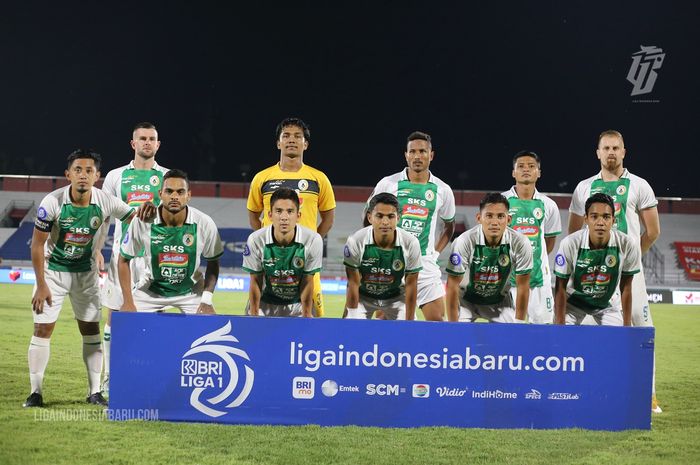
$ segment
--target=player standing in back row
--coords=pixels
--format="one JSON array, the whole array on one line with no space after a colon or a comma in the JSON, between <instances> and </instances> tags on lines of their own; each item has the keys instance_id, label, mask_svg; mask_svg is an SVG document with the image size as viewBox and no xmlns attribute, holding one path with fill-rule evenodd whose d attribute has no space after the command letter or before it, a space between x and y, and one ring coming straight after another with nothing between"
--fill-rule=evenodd
<instances>
[{"instance_id":1,"label":"player standing in back row","mask_svg":"<svg viewBox=\"0 0 700 465\"><path fill-rule=\"evenodd\" d=\"M270 211L270 199L273 192L282 186L297 191L299 197L301 215L299 224L325 237L333 225L336 203L332 187L326 175L322 172L305 164L303 160L304 151L308 148L310 140L310 131L305 122L297 118L286 118L276 128L276 143L280 153L280 162L257 173L251 183L247 204L250 225L254 231L271 224L271 218L261 213ZM314 286L313 293L315 316L320 317L324 314L320 277L318 273L314 277ZM318 224L318 215L322 220Z\"/></svg>"},{"instance_id":2,"label":"player standing in back row","mask_svg":"<svg viewBox=\"0 0 700 465\"><path fill-rule=\"evenodd\" d=\"M405 154L407 168L393 175L383 178L375 187L370 198L385 191L398 197L400 219L399 228L414 235L419 240L422 256L422 269L418 277L417 290L417 304L422 311L426 320L433 321L442 321L445 313L445 289L441 279L441 271L437 261L439 254L448 244L454 232L455 202L453 192L449 186L430 172L429 167L435 155L430 136L423 132L415 131L408 136ZM438 218L442 221L442 232L436 241Z\"/></svg>"},{"instance_id":3,"label":"player standing in back row","mask_svg":"<svg viewBox=\"0 0 700 465\"><path fill-rule=\"evenodd\" d=\"M105 178L102 188L103 191L120 199L134 208L146 202L151 202L157 206L160 202L159 194L164 173L169 170L157 164L155 157L161 144L156 126L148 122L137 123L132 132L131 146L134 152L134 159L128 164L110 171ZM127 228L117 219L115 223L112 252L107 277L102 292L102 304L109 309L107 321L104 327L104 362L102 378L102 392L109 393L109 372L111 341L111 312L120 309L123 303L123 299L119 283L118 273L119 249L123 233ZM140 257L131 261L131 272L133 280L138 281L145 270L145 263ZM100 232L100 237L97 242L99 247L96 257L101 270L105 263L100 251L109 227L109 221L106 221Z\"/></svg>"},{"instance_id":4,"label":"player standing in back row","mask_svg":"<svg viewBox=\"0 0 700 465\"><path fill-rule=\"evenodd\" d=\"M511 189L503 194L509 200L510 227L526 236L530 241L533 248L533 267L530 276L530 293L528 308L528 318L531 323L540 324L551 324L553 320L553 298L548 254L552 252L556 241L556 236L561 233L561 219L558 207L554 201L536 189L536 184L541 175L539 155L531 151L521 151L514 156L512 175L516 183ZM512 300L517 301L517 289L514 278L511 283Z\"/></svg>"},{"instance_id":5,"label":"player standing in back row","mask_svg":"<svg viewBox=\"0 0 700 465\"><path fill-rule=\"evenodd\" d=\"M584 208L586 200L595 193L604 193L612 197L615 205L615 219L614 228L628 235L640 249L641 256L649 250L660 234L660 225L656 199L652 189L646 180L631 173L623 166L626 151L621 133L614 130L606 130L599 135L598 146L596 152L602 170L597 174L580 182L575 189L571 200L568 232L571 234L579 230L583 225L585 212ZM654 326L650 312L643 268L636 274L632 282L632 326ZM662 413L655 396L655 367L652 389L652 410L656 413ZM645 227L641 233L641 225Z\"/></svg>"}]
</instances>

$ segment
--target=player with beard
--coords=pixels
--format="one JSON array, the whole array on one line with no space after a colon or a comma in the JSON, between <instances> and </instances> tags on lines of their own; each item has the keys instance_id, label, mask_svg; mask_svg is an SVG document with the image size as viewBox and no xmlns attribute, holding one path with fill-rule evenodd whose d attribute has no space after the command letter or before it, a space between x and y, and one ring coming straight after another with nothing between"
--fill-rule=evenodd
<instances>
[{"instance_id":1,"label":"player with beard","mask_svg":"<svg viewBox=\"0 0 700 465\"><path fill-rule=\"evenodd\" d=\"M119 278L124 300L121 310L126 311L153 312L163 311L166 307L174 307L185 313L192 313L215 314L212 299L219 273L219 259L223 254L223 247L215 224L209 216L188 205L191 195L187 173L174 169L165 174L160 192L161 204L158 208L156 218L151 225L135 219L123 237L119 261ZM146 263L145 273L133 287L129 262L142 253ZM206 272L203 279L199 270L201 256L207 260Z\"/></svg>"}]
</instances>

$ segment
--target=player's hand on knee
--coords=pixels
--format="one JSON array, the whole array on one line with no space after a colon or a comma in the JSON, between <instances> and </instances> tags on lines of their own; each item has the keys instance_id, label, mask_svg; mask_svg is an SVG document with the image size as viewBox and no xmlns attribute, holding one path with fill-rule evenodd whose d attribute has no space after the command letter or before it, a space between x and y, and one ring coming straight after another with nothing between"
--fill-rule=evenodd
<instances>
[{"instance_id":1,"label":"player's hand on knee","mask_svg":"<svg viewBox=\"0 0 700 465\"><path fill-rule=\"evenodd\" d=\"M35 313L39 314L43 313L43 307L45 301L50 307L52 304L52 296L48 286L44 285L40 286L37 286L37 289L32 299L32 308Z\"/></svg>"},{"instance_id":2,"label":"player's hand on knee","mask_svg":"<svg viewBox=\"0 0 700 465\"><path fill-rule=\"evenodd\" d=\"M139 206L138 211L137 209L136 215L141 221L148 222L152 222L156 215L157 207L151 202L145 202Z\"/></svg>"},{"instance_id":3,"label":"player's hand on knee","mask_svg":"<svg viewBox=\"0 0 700 465\"><path fill-rule=\"evenodd\" d=\"M209 305L204 303L200 303L197 312L197 314L216 314L213 305Z\"/></svg>"}]
</instances>

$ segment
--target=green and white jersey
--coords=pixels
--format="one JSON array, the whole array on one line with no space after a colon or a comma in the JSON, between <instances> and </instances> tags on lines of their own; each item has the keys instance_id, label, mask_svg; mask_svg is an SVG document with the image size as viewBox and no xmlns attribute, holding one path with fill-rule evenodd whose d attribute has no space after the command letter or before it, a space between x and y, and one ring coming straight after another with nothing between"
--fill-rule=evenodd
<instances>
[{"instance_id":1,"label":"green and white jersey","mask_svg":"<svg viewBox=\"0 0 700 465\"><path fill-rule=\"evenodd\" d=\"M375 187L369 199L378 193L387 192L393 194L398 198L400 209L400 215L399 228L410 233L418 238L422 255L436 263L439 254L435 251L435 239L438 218L449 223L454 220L456 207L452 189L444 182L431 173L428 182L424 184L413 183L408 179L407 168L400 172L382 179Z\"/></svg>"},{"instance_id":2,"label":"green and white jersey","mask_svg":"<svg viewBox=\"0 0 700 465\"><path fill-rule=\"evenodd\" d=\"M632 275L640 272L641 262L641 255L639 246L627 235L613 229L607 246L601 249L590 249L589 229L583 229L572 234L563 239L555 258L555 275L560 278L568 279L567 288L568 302L575 306L589 313L593 313L598 310L610 307L610 300L618 288L620 275Z\"/></svg>"},{"instance_id":3,"label":"green and white jersey","mask_svg":"<svg viewBox=\"0 0 700 465\"><path fill-rule=\"evenodd\" d=\"M533 262L532 247L529 240L523 235L510 228L506 228L499 245L494 247L486 245L482 228L480 224L459 235L453 243L446 272L456 276L466 276L466 287L461 298L468 302L481 305L492 305L500 303L511 287L511 276L531 273Z\"/></svg>"},{"instance_id":4,"label":"green and white jersey","mask_svg":"<svg viewBox=\"0 0 700 465\"><path fill-rule=\"evenodd\" d=\"M600 173L582 181L578 184L573 194L569 211L580 216L585 216L585 202L592 194L600 192L610 195L614 199L615 209L615 223L614 228L626 234L639 246L640 244L641 231L639 215L640 211L657 206L658 203L652 189L646 180L630 173L625 169L619 180L607 182L603 180Z\"/></svg>"},{"instance_id":5,"label":"green and white jersey","mask_svg":"<svg viewBox=\"0 0 700 465\"><path fill-rule=\"evenodd\" d=\"M210 261L218 260L223 254L223 248L216 225L209 216L191 206L187 206L187 216L184 224L176 228L164 225L159 207L157 216L153 223L146 223L135 217L121 241L121 255L129 259L143 255L146 261L147 269L143 279L150 282L148 289L159 296L168 297L189 294L202 275L198 270L201 256ZM139 286L146 285L142 282Z\"/></svg>"},{"instance_id":6,"label":"green and white jersey","mask_svg":"<svg viewBox=\"0 0 700 465\"><path fill-rule=\"evenodd\" d=\"M169 170L155 163L152 169L144 170L134 168L133 160L127 165L111 170L106 176L101 189L109 194L119 198L130 206L137 208L145 202L153 202L157 207L160 203L159 191L162 185L163 175ZM113 248L113 256L118 256L123 229L121 221L115 221Z\"/></svg>"},{"instance_id":7,"label":"green and white jersey","mask_svg":"<svg viewBox=\"0 0 700 465\"><path fill-rule=\"evenodd\" d=\"M243 269L249 273L256 274L264 273L261 301L267 303L275 305L285 305L301 302L301 283L304 275L310 275L320 272L322 267L323 249L323 241L319 234L309 229L297 224L295 230L294 239L289 245L283 246L275 243L272 225L263 228L253 232L248 238L243 254Z\"/></svg>"},{"instance_id":8,"label":"green and white jersey","mask_svg":"<svg viewBox=\"0 0 700 465\"><path fill-rule=\"evenodd\" d=\"M394 246L390 249L383 249L376 245L374 241L372 226L368 226L356 232L349 237L344 248L344 265L358 270L361 277L359 293L363 296L375 299L387 299L399 296L402 292L402 282L405 274L418 273L422 268L422 258L420 245L417 238L410 233L397 228Z\"/></svg>"},{"instance_id":9,"label":"green and white jersey","mask_svg":"<svg viewBox=\"0 0 700 465\"><path fill-rule=\"evenodd\" d=\"M551 285L551 275L545 239L547 237L553 237L561 234L561 218L557 204L552 199L536 190L532 199L519 199L515 186L502 194L509 200L509 213L512 217L510 227L519 232L529 239L533 248L533 267L530 276L530 288L542 287L544 283ZM515 284L512 277L511 286Z\"/></svg>"},{"instance_id":10,"label":"green and white jersey","mask_svg":"<svg viewBox=\"0 0 700 465\"><path fill-rule=\"evenodd\" d=\"M107 194L96 188L92 188L89 206L83 207L73 206L70 196L71 185L56 190L44 197L37 211L35 226L37 230L50 233L49 237L45 245L45 255L48 260L48 269L56 271L81 272L89 271L94 268L93 251L94 237L107 217L115 217L121 220L125 220L133 213L134 209L115 197Z\"/></svg>"}]
</instances>

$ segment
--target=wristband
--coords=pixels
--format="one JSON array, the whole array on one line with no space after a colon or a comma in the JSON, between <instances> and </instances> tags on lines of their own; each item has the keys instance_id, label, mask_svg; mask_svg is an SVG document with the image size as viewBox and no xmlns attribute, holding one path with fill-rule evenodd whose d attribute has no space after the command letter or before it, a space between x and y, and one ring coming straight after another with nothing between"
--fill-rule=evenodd
<instances>
[{"instance_id":1,"label":"wristband","mask_svg":"<svg viewBox=\"0 0 700 465\"><path fill-rule=\"evenodd\" d=\"M201 300L200 302L201 304L212 305L212 301L213 293L208 291L204 291L202 294Z\"/></svg>"}]
</instances>

